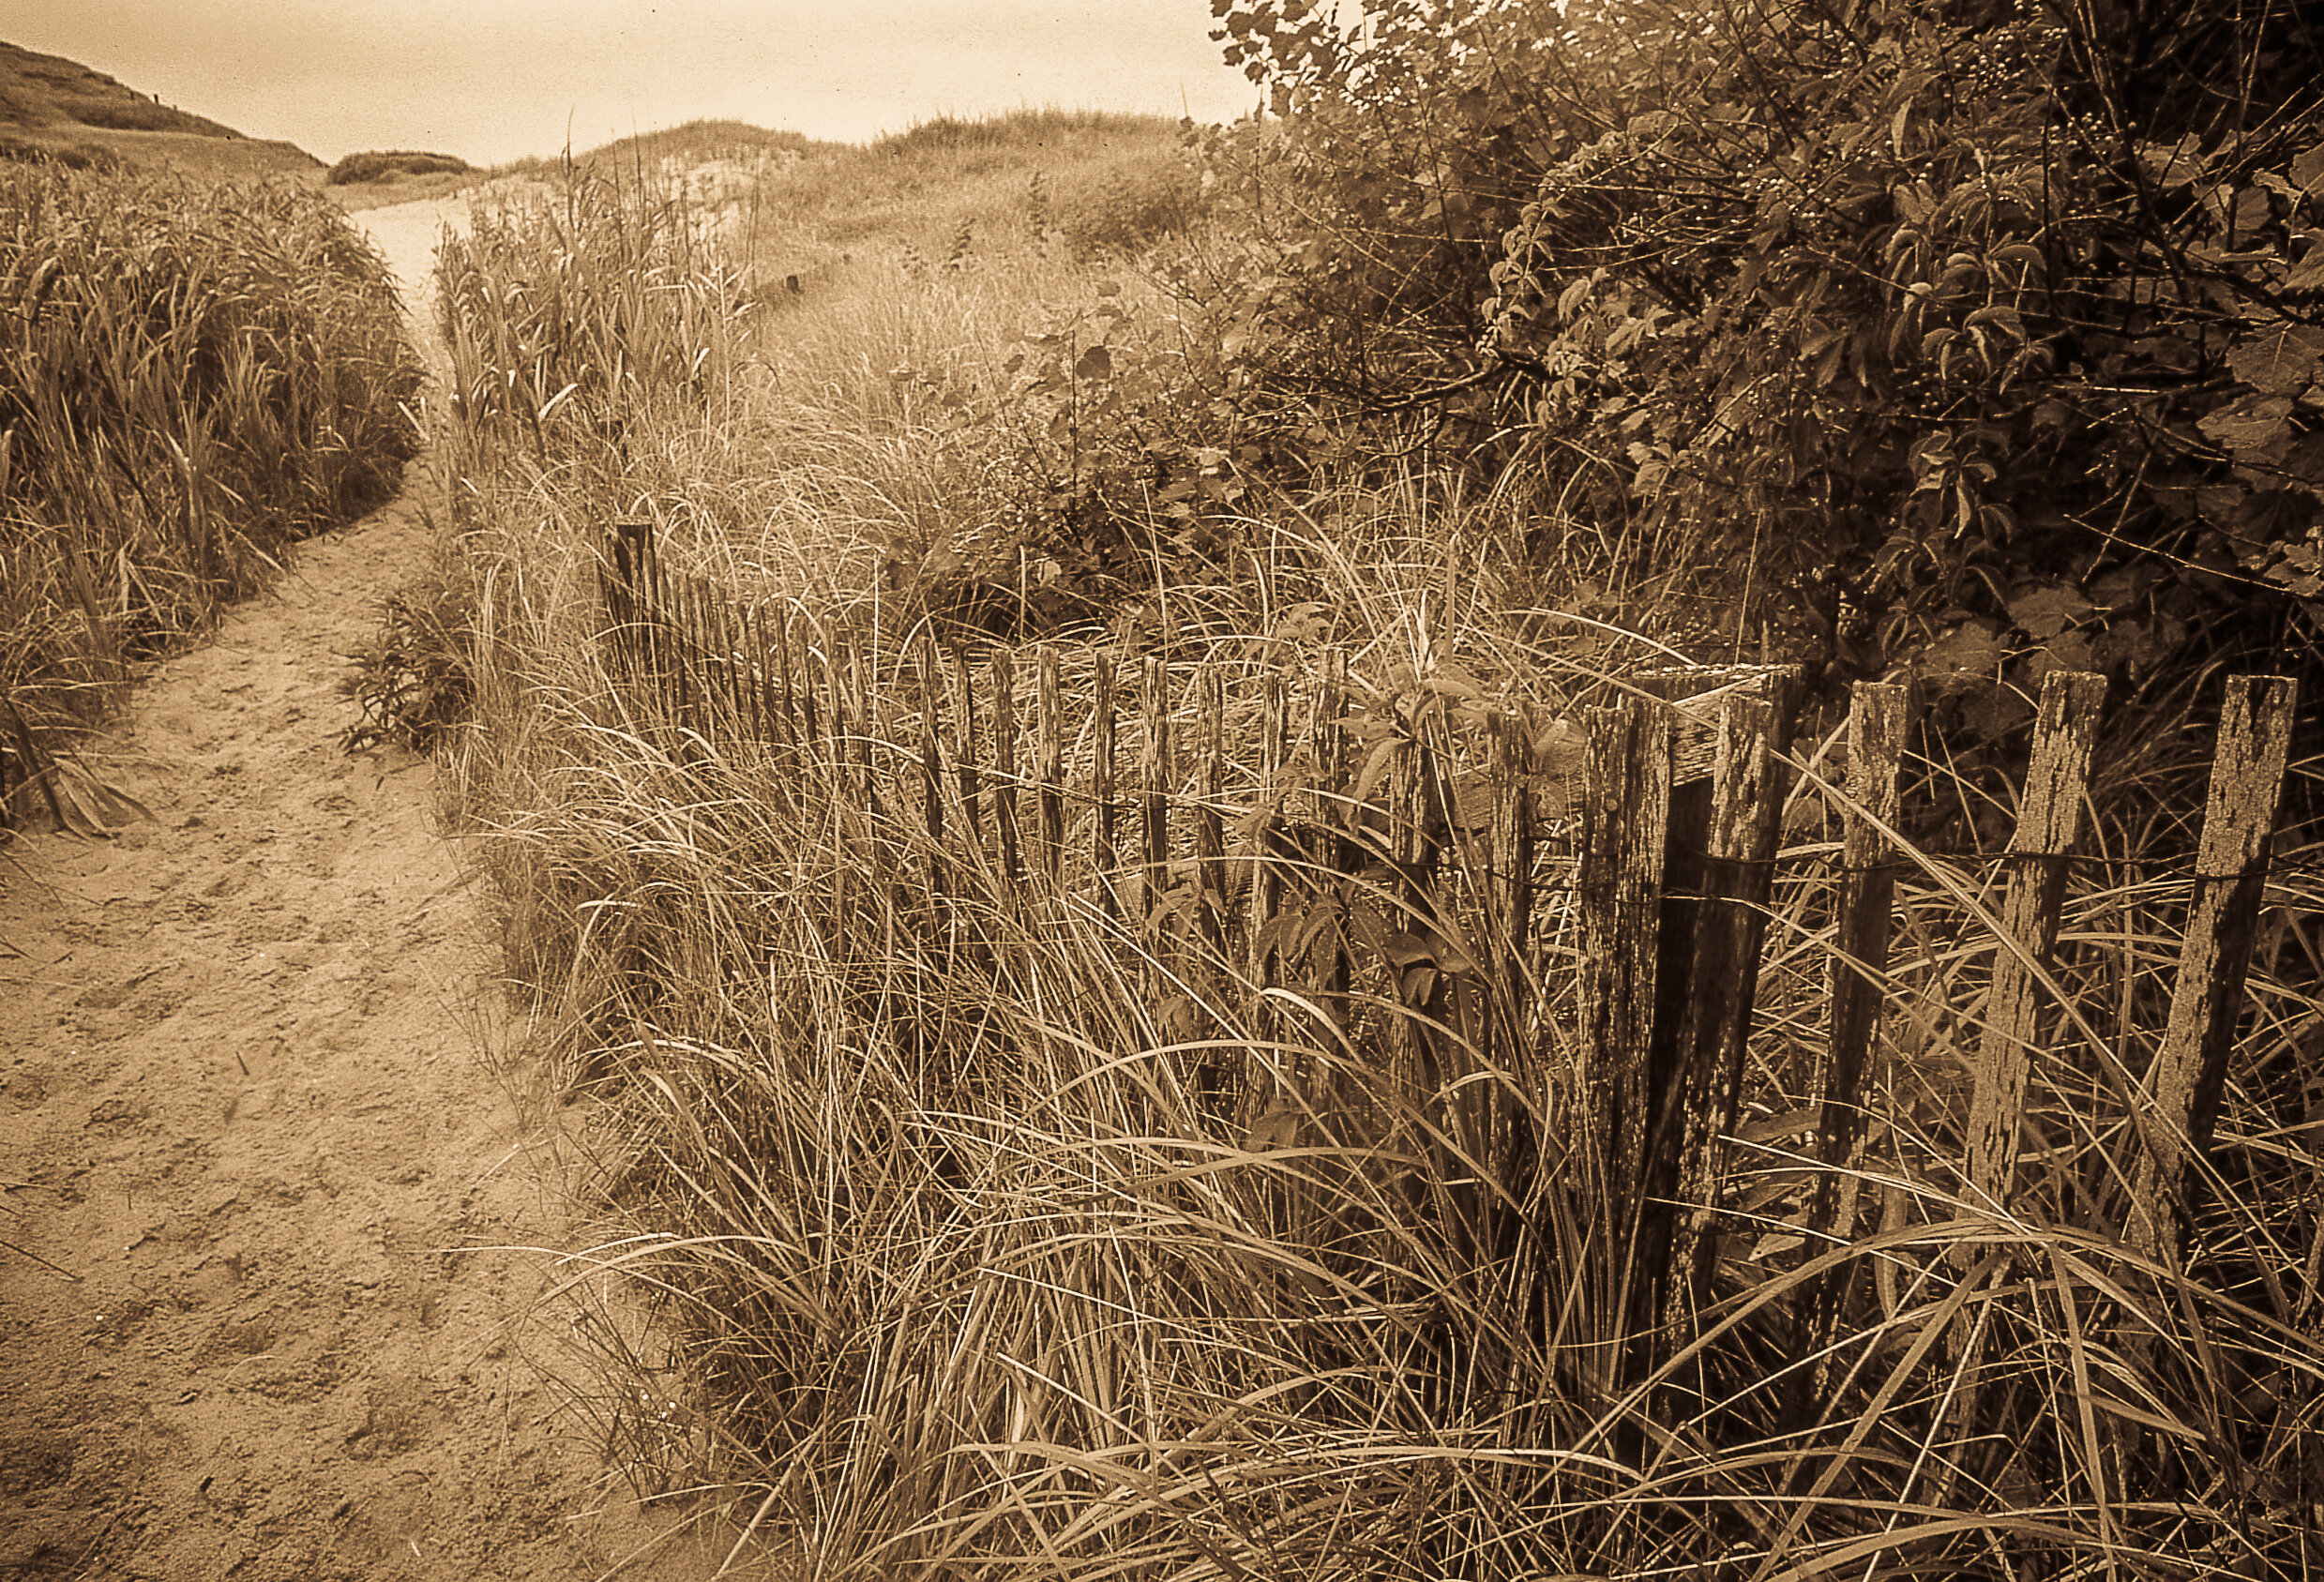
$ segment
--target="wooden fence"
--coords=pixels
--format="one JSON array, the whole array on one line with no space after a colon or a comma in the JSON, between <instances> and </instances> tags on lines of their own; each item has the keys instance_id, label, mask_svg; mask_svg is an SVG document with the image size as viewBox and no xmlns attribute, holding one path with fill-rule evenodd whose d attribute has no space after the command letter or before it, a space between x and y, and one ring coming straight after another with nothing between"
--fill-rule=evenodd
<instances>
[{"instance_id":1,"label":"wooden fence","mask_svg":"<svg viewBox=\"0 0 2324 1582\"><path fill-rule=\"evenodd\" d=\"M1197 1048L1227 1028L1263 1056L1282 1032L1349 1043L1360 1028L1444 1116L1441 1148L1471 1161L1541 1149L1528 1112L1469 1077L1498 1069L1549 1101L1608 1213L1628 1309L1664 1338L1709 1287L1745 1084L1783 810L1803 769L1787 751L1800 688L1792 672L1758 668L1640 675L1570 725L1485 707L1458 673L1414 674L1362 696L1332 651L1200 664L995 648L971 663L923 640L877 652L813 621L663 570L648 527L624 523L605 547L603 657L630 728L684 760L764 751L806 755L838 792L911 834L931 895L958 894L973 866L1026 906L1073 905L1115 921L1168 1030ZM2209 1147L2233 1046L2293 716L2294 686L2279 677L2230 681L2168 1022L2150 1070L2109 1075L2134 1142L2128 1195L2090 1205L2141 1258L2176 1258L2191 1165ZM1818 1166L1799 1232L1810 1247L1850 1242L1866 1117L1874 1114L1901 836L1900 778L1915 712L1907 687L1860 684L1848 722L1845 784L1809 787L1838 812L1840 872L1829 916L1829 1001L1800 1148ZM2047 676L1999 910L1965 887L1960 910L1996 936L1957 1176L1966 1211L2001 1222L2016 1201L2029 1077L2105 685L2096 675ZM1212 1054L1199 1076L1261 1147L1294 1075L1270 1057L1223 1071ZM1810 1326L1836 1325L1851 1269L1838 1265L1809 1293ZM1493 1206L1471 1206L1467 1230L1488 1254ZM1969 1238L1962 1272L1993 1275ZM1652 1366L1656 1342L1615 1371Z\"/></svg>"}]
</instances>

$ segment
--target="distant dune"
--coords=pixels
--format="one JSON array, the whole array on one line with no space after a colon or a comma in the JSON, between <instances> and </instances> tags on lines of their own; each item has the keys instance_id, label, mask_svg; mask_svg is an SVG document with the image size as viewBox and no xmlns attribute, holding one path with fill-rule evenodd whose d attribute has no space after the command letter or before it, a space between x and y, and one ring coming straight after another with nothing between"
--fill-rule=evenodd
<instances>
[{"instance_id":1,"label":"distant dune","mask_svg":"<svg viewBox=\"0 0 2324 1582\"><path fill-rule=\"evenodd\" d=\"M290 143L251 139L219 123L176 109L78 63L0 42L0 159L44 154L79 165L172 165L204 180L289 175L319 182L323 162Z\"/></svg>"}]
</instances>

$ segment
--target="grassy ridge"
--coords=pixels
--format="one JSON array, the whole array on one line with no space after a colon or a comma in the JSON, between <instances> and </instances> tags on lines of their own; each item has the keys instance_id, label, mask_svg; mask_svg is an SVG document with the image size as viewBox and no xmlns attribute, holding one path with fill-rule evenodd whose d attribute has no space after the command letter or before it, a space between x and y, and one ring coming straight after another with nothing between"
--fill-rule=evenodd
<instances>
[{"instance_id":1,"label":"grassy ridge","mask_svg":"<svg viewBox=\"0 0 2324 1582\"><path fill-rule=\"evenodd\" d=\"M848 633L884 691L911 634L1062 644L1074 717L1086 716L1094 656L1260 663L1346 651L1381 730L1456 667L1495 708L1565 716L1662 647L1544 595L1592 569L1529 556L1548 534L1499 494L1467 495L1412 444L1284 477L1244 450L1217 339L1250 250L1185 201L1167 128L1092 124L1079 143L1034 116L801 159L741 205L595 171L549 207L488 214L442 264L457 383L461 576L475 587L479 715L453 756L505 920L508 964L566 1073L598 1089L609 1239L577 1260L576 1286L618 1272L656 1307L657 1333L597 1324L605 1372L581 1403L644 1487L699 1498L767 1543L769 1568L837 1576L1532 1577L1561 1575L2295 1575L2314 1537L2324 1380L2315 1347L2320 1172L2302 1054L2316 1040L2314 847L2282 852L2211 1197L2186 1265L2163 1276L2080 1221L2079 1196L2128 1155L2092 1074L2137 1072L2151 1053L2184 907L2185 814L2205 765L2190 700L2173 699L2102 764L2092 864L2075 873L2050 991L2071 1013L2036 1062L2031 1109L2050 1141L2013 1217L1963 1198L1963 1082L2000 942L1976 909L2010 820L2008 779L1969 758L1926 765L1915 806L1953 808L1901 862L1887 1091L1862 1164L1855 1244L1875 1273L1845 1300L1825 1411L1803 1422L1788 1407L1812 1262L1781 1223L1804 1183L1785 1114L1809 1102L1833 962L1834 792L1803 791L1790 811L1750 1076L1759 1122L1741 1198L1768 1234L1742 1238L1664 1393L1605 1391L1608 1358L1636 1335L1607 1278L1613 1231L1542 1072L1474 1042L1457 1097L1415 1071L1413 1024L1375 963L1346 1033L1169 980L1178 956L1083 907L1031 905L981 858L954 851L949 909L931 906L909 794L875 801L827 759L709 750L633 712L596 641L598 534L614 519L651 518L675 564ZM1538 1000L1489 1008L1550 1058L1570 1026L1581 942L1552 920L1527 957ZM1205 1100L1200 1072L1218 1061L1290 1097L1256 1122ZM1475 1147L1456 1120L1466 1106L1529 1120L1538 1153ZM1524 1232L1484 1257L1457 1221L1478 1198L1517 1210ZM1963 1436L1952 1412L1973 1362L2007 1431ZM1167 213L1164 234L1073 246L1094 213ZM1821 781L1838 779L1838 737L1802 745ZM893 713L882 740L911 763L918 722ZM1251 709L1228 710L1239 763L1256 761Z\"/></svg>"},{"instance_id":2,"label":"grassy ridge","mask_svg":"<svg viewBox=\"0 0 2324 1582\"><path fill-rule=\"evenodd\" d=\"M407 407L420 378L385 264L337 208L291 187L204 189L173 180L91 176L45 166L0 167L0 490L1 689L36 741L96 722L113 703L133 662L158 653L277 574L287 544L349 520L389 496L418 439Z\"/></svg>"},{"instance_id":3,"label":"grassy ridge","mask_svg":"<svg viewBox=\"0 0 2324 1582\"><path fill-rule=\"evenodd\" d=\"M131 167L174 167L195 179L254 182L280 177L309 182L322 174L321 162L288 142L250 139L225 126L167 105L74 61L0 42L0 162L53 160L77 169L115 171Z\"/></svg>"},{"instance_id":4,"label":"grassy ridge","mask_svg":"<svg viewBox=\"0 0 2324 1582\"><path fill-rule=\"evenodd\" d=\"M87 128L118 130L162 131L230 139L241 136L230 128L159 102L77 62L0 42L0 124L27 130Z\"/></svg>"}]
</instances>

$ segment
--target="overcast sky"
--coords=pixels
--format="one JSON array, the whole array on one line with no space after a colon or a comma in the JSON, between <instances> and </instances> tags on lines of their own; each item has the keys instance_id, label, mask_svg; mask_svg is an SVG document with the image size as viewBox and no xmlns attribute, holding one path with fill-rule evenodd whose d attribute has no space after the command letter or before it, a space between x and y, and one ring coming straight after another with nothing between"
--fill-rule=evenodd
<instances>
[{"instance_id":1,"label":"overcast sky","mask_svg":"<svg viewBox=\"0 0 2324 1582\"><path fill-rule=\"evenodd\" d=\"M1228 121L1255 104L1258 92L1221 61L1206 0L9 0L0 10L0 39L73 60L254 137L287 140L326 161L363 149L407 148L448 152L483 165L563 149L588 150L618 136L701 118L733 118L834 141L860 141L943 113L973 115L1027 105L1133 110Z\"/></svg>"}]
</instances>

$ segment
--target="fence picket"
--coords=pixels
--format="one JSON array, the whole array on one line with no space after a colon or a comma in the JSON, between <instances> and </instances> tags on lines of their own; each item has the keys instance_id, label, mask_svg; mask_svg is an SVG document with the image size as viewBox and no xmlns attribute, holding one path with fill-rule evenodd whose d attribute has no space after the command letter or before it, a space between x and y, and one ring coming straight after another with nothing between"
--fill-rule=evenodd
<instances>
[{"instance_id":1,"label":"fence picket","mask_svg":"<svg viewBox=\"0 0 2324 1582\"><path fill-rule=\"evenodd\" d=\"M1346 1026L1353 964L1349 947L1346 884L1338 877L1354 869L1356 850L1348 836L1354 824L1354 806L1343 794L1347 788L1347 731L1345 714L1348 686L1347 655L1336 649L1325 655L1309 723L1311 791L1305 799L1308 832L1306 883L1311 941L1305 969L1314 1003L1336 1026Z\"/></svg>"},{"instance_id":2,"label":"fence picket","mask_svg":"<svg viewBox=\"0 0 2324 1582\"><path fill-rule=\"evenodd\" d=\"M1271 671L1262 681L1259 746L1258 816L1252 832L1246 926L1246 976L1250 993L1249 1019L1254 1036L1262 1042L1275 1042L1281 1035L1280 1018L1263 994L1280 979L1281 958L1277 931L1284 908L1284 864L1294 857L1282 838L1283 821L1280 812L1286 790L1289 730L1289 694L1282 671Z\"/></svg>"},{"instance_id":3,"label":"fence picket","mask_svg":"<svg viewBox=\"0 0 2324 1582\"><path fill-rule=\"evenodd\" d=\"M1973 1206L2005 1210L2011 1198L2037 1020L2036 989L2055 944L2070 854L2076 841L2088 767L2105 684L2103 676L2053 671L2043 682L2027 789L2008 854L2014 859L2000 919L2002 927L1978 1052L1967 1141L1966 1187ZM1964 1246L1962 1256L1973 1257L1975 1246Z\"/></svg>"},{"instance_id":4,"label":"fence picket","mask_svg":"<svg viewBox=\"0 0 2324 1582\"><path fill-rule=\"evenodd\" d=\"M1204 948L1218 969L1226 965L1225 936L1229 892L1222 810L1226 757L1223 673L1218 664L1205 665L1196 676L1200 761L1195 822L1199 932Z\"/></svg>"},{"instance_id":5,"label":"fence picket","mask_svg":"<svg viewBox=\"0 0 2324 1582\"><path fill-rule=\"evenodd\" d=\"M953 758L964 825L971 849L980 848L983 842L979 799L981 774L978 761L973 680L964 655L955 649L946 671L954 741Z\"/></svg>"},{"instance_id":6,"label":"fence picket","mask_svg":"<svg viewBox=\"0 0 2324 1582\"><path fill-rule=\"evenodd\" d=\"M1497 970L1513 996L1518 992L1529 968L1533 893L1536 806L1532 782L1535 767L1530 735L1522 716L1498 716L1492 720L1487 790L1492 801L1486 852L1491 881L1486 902L1498 960Z\"/></svg>"},{"instance_id":7,"label":"fence picket","mask_svg":"<svg viewBox=\"0 0 2324 1582\"><path fill-rule=\"evenodd\" d=\"M1436 1042L1421 1020L1436 1020L1441 1008L1437 991L1442 973L1435 970L1438 946L1426 938L1426 894L1433 875L1435 847L1426 838L1424 801L1429 757L1426 744L1407 738L1390 746L1382 803L1356 810L1367 826L1375 825L1393 877L1383 888L1388 910L1380 926L1386 931L1386 964L1397 1003L1420 1016L1398 1016L1392 1024L1392 1042L1406 1068L1399 1074L1423 1106L1436 1104L1446 1081Z\"/></svg>"},{"instance_id":8,"label":"fence picket","mask_svg":"<svg viewBox=\"0 0 2324 1582\"><path fill-rule=\"evenodd\" d=\"M1100 654L1094 660L1095 710L1094 723L1094 757L1091 793L1093 804L1093 860L1102 910L1109 918L1121 915L1117 883L1117 817L1115 670L1110 657Z\"/></svg>"},{"instance_id":9,"label":"fence picket","mask_svg":"<svg viewBox=\"0 0 2324 1582\"><path fill-rule=\"evenodd\" d=\"M1832 1007L1827 1043L1809 1090L1818 1109L1813 1146L1820 1166L1808 1206L1808 1228L1820 1237L1846 1240L1855 1219L1856 1185L1851 1174L1864 1129L1866 1075L1885 988L1894 890L1893 831L1900 815L1900 766L1918 701L1910 686L1860 681L1851 690L1841 868L1831 974ZM1809 1417L1830 1395L1834 1364L1827 1353L1861 1267L1853 1261L1826 1274L1807 1295L1809 1353L1818 1359L1805 1381L1801 1416Z\"/></svg>"},{"instance_id":10,"label":"fence picket","mask_svg":"<svg viewBox=\"0 0 2324 1582\"><path fill-rule=\"evenodd\" d=\"M1831 973L1833 1005L1827 1046L1813 1085L1820 1105L1817 1134L1818 1157L1828 1172L1819 1178L1810 1224L1824 1233L1839 1234L1847 1217L1837 1171L1851 1162L1862 1130L1863 1085L1884 989L1894 886L1892 865L1896 853L1890 834L1900 815L1899 769L1917 702L1908 686L1864 682L1852 688L1842 851L1843 873L1835 924L1835 952Z\"/></svg>"},{"instance_id":11,"label":"fence picket","mask_svg":"<svg viewBox=\"0 0 2324 1582\"><path fill-rule=\"evenodd\" d=\"M843 633L842 649L845 658L846 708L842 742L848 771L847 784L853 793L853 805L869 810L877 821L884 818L884 794L874 772L873 741L884 738L884 723L876 679L877 662L864 642Z\"/></svg>"},{"instance_id":12,"label":"fence picket","mask_svg":"<svg viewBox=\"0 0 2324 1582\"><path fill-rule=\"evenodd\" d=\"M843 797L853 804L861 804L860 789L855 785L849 747L853 720L846 684L844 634L837 628L820 633L823 670L823 683L828 701L828 722L824 746L830 772Z\"/></svg>"},{"instance_id":13,"label":"fence picket","mask_svg":"<svg viewBox=\"0 0 2324 1582\"><path fill-rule=\"evenodd\" d=\"M777 607L768 652L773 655L766 679L770 714L775 717L780 741L788 755L796 755L802 741L794 700L792 657L793 619L791 606Z\"/></svg>"},{"instance_id":14,"label":"fence picket","mask_svg":"<svg viewBox=\"0 0 2324 1582\"><path fill-rule=\"evenodd\" d=\"M1584 1123L1603 1183L1602 1203L1615 1215L1634 1201L1643 1175L1649 1092L1645 1077L1673 766L1673 734L1667 713L1636 701L1616 707L1589 710L1586 719L1584 825L1578 887L1584 959L1578 1051Z\"/></svg>"},{"instance_id":15,"label":"fence picket","mask_svg":"<svg viewBox=\"0 0 2324 1582\"><path fill-rule=\"evenodd\" d=\"M1022 879L1022 866L1018 795L1019 781L1018 727L1014 667L1009 651L1004 647L993 650L989 667L993 752L992 800L1002 871L1012 887Z\"/></svg>"},{"instance_id":16,"label":"fence picket","mask_svg":"<svg viewBox=\"0 0 2324 1582\"><path fill-rule=\"evenodd\" d=\"M669 636L671 655L668 676L670 690L668 715L681 734L689 731L700 735L696 688L694 682L699 648L694 640L696 619L693 608L693 580L685 574L668 574L668 591L672 612Z\"/></svg>"},{"instance_id":17,"label":"fence picket","mask_svg":"<svg viewBox=\"0 0 2324 1582\"><path fill-rule=\"evenodd\" d=\"M2147 1108L2143 1150L2135 1174L2128 1238L2135 1252L2152 1259L2174 1250L2182 1218L2183 1181L2189 1160L2209 1151L2222 1098L2266 882L2266 848L2280 799L2295 711L2297 685L2287 677L2246 676L2230 680L2200 836L2194 894L2164 1039L2140 1096Z\"/></svg>"},{"instance_id":18,"label":"fence picket","mask_svg":"<svg viewBox=\"0 0 2324 1582\"><path fill-rule=\"evenodd\" d=\"M1142 667L1141 705L1145 733L1140 779L1141 884L1139 916L1150 923L1170 888L1169 803L1174 788L1167 661L1159 655L1147 656Z\"/></svg>"},{"instance_id":19,"label":"fence picket","mask_svg":"<svg viewBox=\"0 0 2324 1582\"><path fill-rule=\"evenodd\" d=\"M821 709L815 678L813 627L812 618L799 610L790 624L784 656L788 667L787 692L796 712L797 746L803 761L814 753L821 735Z\"/></svg>"},{"instance_id":20,"label":"fence picket","mask_svg":"<svg viewBox=\"0 0 2324 1582\"><path fill-rule=\"evenodd\" d=\"M1638 1266L1636 1252L1646 1208L1641 1197L1654 1091L1649 1080L1648 1062L1658 965L1661 899L1675 764L1675 739L1668 713L1658 706L1634 700L1613 708L1588 710L1585 716L1585 795L1577 896L1583 945L1577 1047L1585 1192L1600 1207L1607 1257L1595 1268L1607 1288L1601 1297L1622 1329L1660 1313L1642 1285L1660 1276ZM1592 1359L1597 1388L1611 1389L1637 1359L1610 1353Z\"/></svg>"},{"instance_id":21,"label":"fence picket","mask_svg":"<svg viewBox=\"0 0 2324 1582\"><path fill-rule=\"evenodd\" d=\"M940 725L944 686L934 640L923 635L916 644L915 663L919 687L920 751L923 822L931 849L931 871L941 874L944 824L943 799L943 770Z\"/></svg>"},{"instance_id":22,"label":"fence picket","mask_svg":"<svg viewBox=\"0 0 2324 1582\"><path fill-rule=\"evenodd\" d=\"M768 721L765 716L762 663L766 651L763 636L763 604L753 600L738 611L738 640L740 646L735 672L742 713L751 741L763 745L769 742Z\"/></svg>"},{"instance_id":23,"label":"fence picket","mask_svg":"<svg viewBox=\"0 0 2324 1582\"><path fill-rule=\"evenodd\" d=\"M715 646L711 669L717 695L717 722L720 740L741 736L747 731L747 722L738 681L738 660L741 650L736 628L738 614L732 601L721 592L714 589L711 609Z\"/></svg>"},{"instance_id":24,"label":"fence picket","mask_svg":"<svg viewBox=\"0 0 2324 1582\"><path fill-rule=\"evenodd\" d=\"M1719 1243L1713 1227L1728 1138L1738 1122L1749 1022L1755 1002L1785 783L1779 757L1792 709L1788 683L1772 677L1764 694L1735 696L1721 710L1705 878L1690 974L1692 996L1683 1039L1680 1079L1673 1092L1681 1147L1669 1198L1678 1206L1665 1312L1674 1333L1684 1304L1707 1291Z\"/></svg>"},{"instance_id":25,"label":"fence picket","mask_svg":"<svg viewBox=\"0 0 2324 1582\"><path fill-rule=\"evenodd\" d=\"M1054 648L1045 643L1035 650L1036 716L1034 772L1037 787L1039 866L1052 887L1061 882L1064 851L1064 790L1063 771L1063 716L1058 655Z\"/></svg>"}]
</instances>

